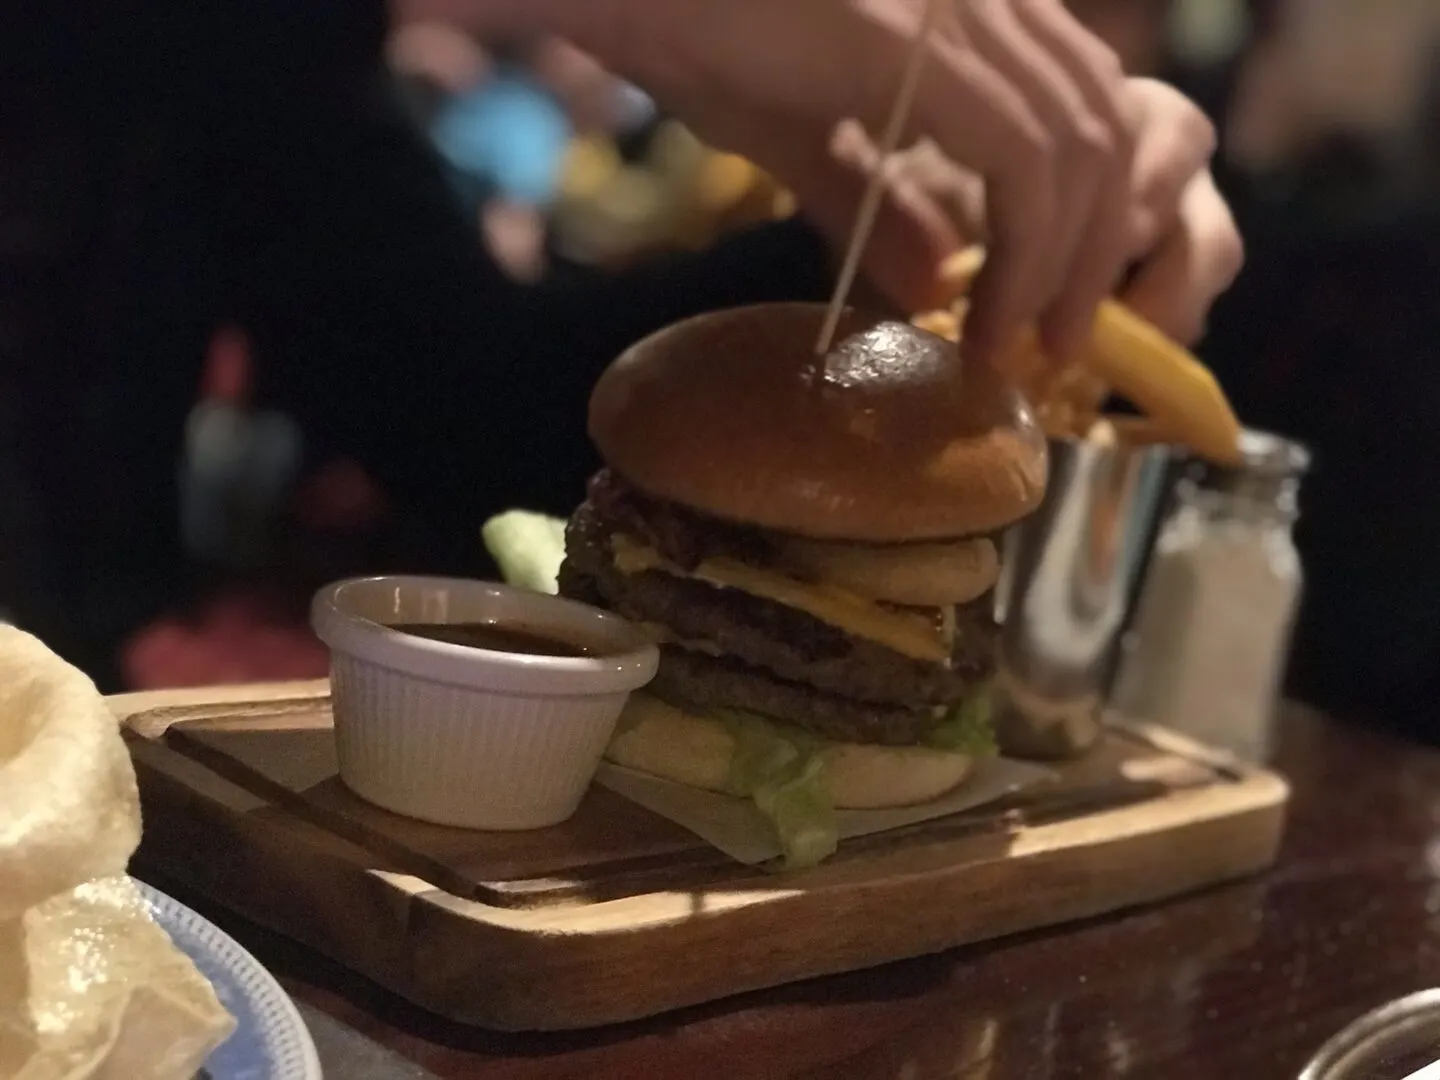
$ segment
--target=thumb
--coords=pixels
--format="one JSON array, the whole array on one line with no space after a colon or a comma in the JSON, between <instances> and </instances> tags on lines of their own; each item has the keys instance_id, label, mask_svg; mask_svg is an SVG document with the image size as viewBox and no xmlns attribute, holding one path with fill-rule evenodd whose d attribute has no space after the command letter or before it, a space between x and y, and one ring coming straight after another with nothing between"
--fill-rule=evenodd
<instances>
[{"instance_id":1,"label":"thumb","mask_svg":"<svg viewBox=\"0 0 1440 1080\"><path fill-rule=\"evenodd\" d=\"M1151 256L1122 298L1131 307L1178 342L1189 345L1203 337L1207 312L1218 296L1232 284L1243 265L1244 247L1229 210L1208 172L1194 178L1181 199L1178 225Z\"/></svg>"}]
</instances>

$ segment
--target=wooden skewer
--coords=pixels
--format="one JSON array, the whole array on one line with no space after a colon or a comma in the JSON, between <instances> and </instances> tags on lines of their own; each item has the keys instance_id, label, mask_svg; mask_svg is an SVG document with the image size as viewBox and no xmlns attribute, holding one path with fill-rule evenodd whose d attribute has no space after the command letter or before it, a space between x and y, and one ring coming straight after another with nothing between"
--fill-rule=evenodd
<instances>
[{"instance_id":1,"label":"wooden skewer","mask_svg":"<svg viewBox=\"0 0 1440 1080\"><path fill-rule=\"evenodd\" d=\"M920 28L912 45L899 89L878 148L879 160L862 199L848 242L846 253L816 346L816 355L824 355L830 348L845 304L857 274L859 261L873 228L884 189L885 173L890 158L896 151L913 102L931 34L946 0L926 0Z\"/></svg>"}]
</instances>

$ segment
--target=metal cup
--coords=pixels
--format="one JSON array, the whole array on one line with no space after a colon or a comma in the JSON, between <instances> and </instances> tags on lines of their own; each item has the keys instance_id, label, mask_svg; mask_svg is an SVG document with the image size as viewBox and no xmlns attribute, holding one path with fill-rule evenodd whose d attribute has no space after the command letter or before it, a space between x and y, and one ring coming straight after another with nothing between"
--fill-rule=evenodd
<instances>
[{"instance_id":1,"label":"metal cup","mask_svg":"<svg viewBox=\"0 0 1440 1080\"><path fill-rule=\"evenodd\" d=\"M996 614L1002 625L995 692L995 721L1002 752L1015 756L1046 759L1069 759L1086 751L1099 737L1101 714L1123 634L1132 615L1138 591L1174 482L1178 459L1171 447L1112 445L1078 438L1049 442L1050 474L1045 498L1038 512L1006 532Z\"/></svg>"}]
</instances>

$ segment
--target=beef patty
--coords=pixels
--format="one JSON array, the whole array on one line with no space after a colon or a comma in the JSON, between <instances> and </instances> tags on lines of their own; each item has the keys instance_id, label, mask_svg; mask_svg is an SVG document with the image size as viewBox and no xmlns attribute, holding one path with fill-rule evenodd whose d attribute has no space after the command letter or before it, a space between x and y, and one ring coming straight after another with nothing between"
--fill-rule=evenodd
<instances>
[{"instance_id":1,"label":"beef patty","mask_svg":"<svg viewBox=\"0 0 1440 1080\"><path fill-rule=\"evenodd\" d=\"M648 691L678 707L703 712L725 708L743 710L791 723L837 741L891 745L916 745L940 721L944 711L932 705L919 708L863 701L817 690L813 686L782 679L736 661L693 652L674 646L663 647L658 672Z\"/></svg>"},{"instance_id":2,"label":"beef patty","mask_svg":"<svg viewBox=\"0 0 1440 1080\"><path fill-rule=\"evenodd\" d=\"M614 531L639 532L632 518L612 518L591 500L576 512L567 531L567 558L561 572L561 593L617 611L635 621L662 625L687 652L668 648L656 689L683 696L678 684L693 682L704 701L691 699L692 705L745 707L789 719L834 736L859 741L914 742L916 733L933 725L935 708L964 699L994 672L995 628L989 596L957 609L953 661L950 667L910 658L876 642L858 638L794 608L745 593L655 571L627 575L615 569L610 543ZM808 722L803 697L817 694L814 722ZM744 538L730 537L723 550L732 551ZM654 543L653 531L639 533Z\"/></svg>"}]
</instances>

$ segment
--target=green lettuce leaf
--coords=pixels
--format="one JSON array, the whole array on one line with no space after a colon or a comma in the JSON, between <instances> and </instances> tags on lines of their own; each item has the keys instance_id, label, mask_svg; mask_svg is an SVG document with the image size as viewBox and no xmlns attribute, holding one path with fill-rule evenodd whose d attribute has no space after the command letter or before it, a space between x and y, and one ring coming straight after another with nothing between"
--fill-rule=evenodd
<instances>
[{"instance_id":1,"label":"green lettuce leaf","mask_svg":"<svg viewBox=\"0 0 1440 1080\"><path fill-rule=\"evenodd\" d=\"M999 752L991 720L992 706L991 696L988 689L975 694L951 708L947 714L925 738L925 745L974 757L992 756Z\"/></svg>"},{"instance_id":2,"label":"green lettuce leaf","mask_svg":"<svg viewBox=\"0 0 1440 1080\"><path fill-rule=\"evenodd\" d=\"M800 765L804 753L796 743L784 735L776 725L759 716L736 710L723 710L719 714L735 739L735 750L730 765L727 788L730 794L743 798L752 798L758 789L781 778Z\"/></svg>"},{"instance_id":3,"label":"green lettuce leaf","mask_svg":"<svg viewBox=\"0 0 1440 1080\"><path fill-rule=\"evenodd\" d=\"M529 511L511 509L492 518L482 526L482 540L497 565L503 580L509 585L553 595L558 592L558 574L565 555L565 520Z\"/></svg>"},{"instance_id":4,"label":"green lettuce leaf","mask_svg":"<svg viewBox=\"0 0 1440 1080\"><path fill-rule=\"evenodd\" d=\"M833 854L838 846L838 821L826 778L824 751L830 742L807 731L746 710L726 709L713 713L726 724L737 742L727 785L731 795L751 799L769 823L782 850L786 870L811 869ZM951 708L924 740L927 747L977 757L998 753L991 722L991 699L986 690Z\"/></svg>"},{"instance_id":5,"label":"green lettuce leaf","mask_svg":"<svg viewBox=\"0 0 1440 1080\"><path fill-rule=\"evenodd\" d=\"M781 848L786 870L800 870L815 867L835 852L838 846L838 826L825 775L822 739L754 713L730 709L716 711L736 739L736 748L731 763L728 787L732 795L751 799L768 821Z\"/></svg>"},{"instance_id":6,"label":"green lettuce leaf","mask_svg":"<svg viewBox=\"0 0 1440 1080\"><path fill-rule=\"evenodd\" d=\"M823 759L815 754L804 758L800 768L788 770L784 778L761 785L753 795L756 806L770 821L780 841L787 871L814 868L834 853L838 846L838 827L834 808L826 782Z\"/></svg>"}]
</instances>

